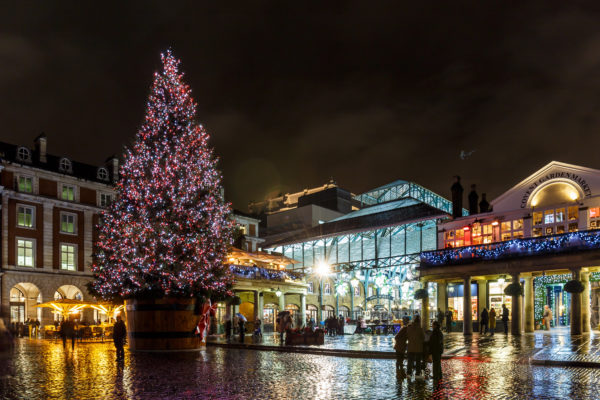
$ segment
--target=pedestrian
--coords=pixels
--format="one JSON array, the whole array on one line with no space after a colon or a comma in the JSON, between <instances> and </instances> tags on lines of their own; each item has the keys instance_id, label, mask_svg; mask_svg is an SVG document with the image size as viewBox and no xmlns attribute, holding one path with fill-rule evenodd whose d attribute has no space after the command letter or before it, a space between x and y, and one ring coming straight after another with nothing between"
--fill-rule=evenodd
<instances>
[{"instance_id":1,"label":"pedestrian","mask_svg":"<svg viewBox=\"0 0 600 400\"><path fill-rule=\"evenodd\" d=\"M410 378L414 369L416 379L423 379L422 374L422 359L423 355L425 334L423 329L420 324L421 320L418 314L414 318L412 323L408 326L407 333L408 344L407 347L408 352L407 357L407 374Z\"/></svg>"},{"instance_id":2,"label":"pedestrian","mask_svg":"<svg viewBox=\"0 0 600 400\"><path fill-rule=\"evenodd\" d=\"M342 314L339 315L338 326L338 333L339 335L343 335L344 333L344 328L345 322L344 318Z\"/></svg>"},{"instance_id":3,"label":"pedestrian","mask_svg":"<svg viewBox=\"0 0 600 400\"><path fill-rule=\"evenodd\" d=\"M117 361L124 359L124 345L126 340L126 336L127 332L125 324L121 317L121 315L117 315L115 323L113 327L113 339L116 350L116 357Z\"/></svg>"},{"instance_id":4,"label":"pedestrian","mask_svg":"<svg viewBox=\"0 0 600 400\"><path fill-rule=\"evenodd\" d=\"M496 326L496 312L494 308L493 307L490 309L489 316L489 327L491 335L492 336L494 335Z\"/></svg>"},{"instance_id":5,"label":"pedestrian","mask_svg":"<svg viewBox=\"0 0 600 400\"><path fill-rule=\"evenodd\" d=\"M442 378L441 357L444 349L443 342L443 334L441 331L441 324L437 321L433 321L433 330L430 337L429 344L429 350L432 357L432 363L433 377L434 381L438 381Z\"/></svg>"},{"instance_id":6,"label":"pedestrian","mask_svg":"<svg viewBox=\"0 0 600 400\"><path fill-rule=\"evenodd\" d=\"M232 323L231 319L231 315L228 313L226 313L224 319L225 317L225 336L227 341L229 342L231 338Z\"/></svg>"},{"instance_id":7,"label":"pedestrian","mask_svg":"<svg viewBox=\"0 0 600 400\"><path fill-rule=\"evenodd\" d=\"M545 305L544 307L543 320L544 325L546 330L550 331L551 322L552 316L552 312L548 305Z\"/></svg>"},{"instance_id":8,"label":"pedestrian","mask_svg":"<svg viewBox=\"0 0 600 400\"><path fill-rule=\"evenodd\" d=\"M503 304L502 307L502 315L501 319L503 323L504 327L504 333L507 334L508 334L508 327L509 311L505 304Z\"/></svg>"},{"instance_id":9,"label":"pedestrian","mask_svg":"<svg viewBox=\"0 0 600 400\"><path fill-rule=\"evenodd\" d=\"M480 334L486 334L488 330L489 315L486 307L484 307L481 313L480 320Z\"/></svg>"},{"instance_id":10,"label":"pedestrian","mask_svg":"<svg viewBox=\"0 0 600 400\"><path fill-rule=\"evenodd\" d=\"M244 343L245 333L245 331L244 318L239 317L238 319L238 323L240 338L240 343Z\"/></svg>"},{"instance_id":11,"label":"pedestrian","mask_svg":"<svg viewBox=\"0 0 600 400\"><path fill-rule=\"evenodd\" d=\"M437 320L441 327L443 323L445 318L445 314L444 313L441 309L442 308L438 308L437 315Z\"/></svg>"},{"instance_id":12,"label":"pedestrian","mask_svg":"<svg viewBox=\"0 0 600 400\"><path fill-rule=\"evenodd\" d=\"M255 329L254 335L258 338L262 338L263 337L262 332L261 325L262 327L262 322L261 320L257 318L255 321L254 325Z\"/></svg>"},{"instance_id":13,"label":"pedestrian","mask_svg":"<svg viewBox=\"0 0 600 400\"><path fill-rule=\"evenodd\" d=\"M402 326L398 333L395 336L395 341L394 348L396 352L396 368L399 373L405 374L404 367L404 360L406 351L407 343L407 331L409 323L409 319L407 315L402 318Z\"/></svg>"},{"instance_id":14,"label":"pedestrian","mask_svg":"<svg viewBox=\"0 0 600 400\"><path fill-rule=\"evenodd\" d=\"M71 319L65 318L62 322L60 326L60 330L63 342L63 348L66 348L66 343L68 338L69 340L70 337L72 344L72 350L74 350L75 338L75 330L74 323Z\"/></svg>"},{"instance_id":15,"label":"pedestrian","mask_svg":"<svg viewBox=\"0 0 600 400\"><path fill-rule=\"evenodd\" d=\"M287 313L283 312L278 315L277 320L277 331L279 332L280 338L280 345L284 345L284 337L286 320L285 319L286 314Z\"/></svg>"},{"instance_id":16,"label":"pedestrian","mask_svg":"<svg viewBox=\"0 0 600 400\"><path fill-rule=\"evenodd\" d=\"M446 318L446 332L449 333L451 332L452 328L453 314L452 310L448 309L446 312L445 316Z\"/></svg>"},{"instance_id":17,"label":"pedestrian","mask_svg":"<svg viewBox=\"0 0 600 400\"><path fill-rule=\"evenodd\" d=\"M39 336L40 330L40 324L41 326L39 319L36 318L34 325L35 327L35 335L36 337Z\"/></svg>"}]
</instances>

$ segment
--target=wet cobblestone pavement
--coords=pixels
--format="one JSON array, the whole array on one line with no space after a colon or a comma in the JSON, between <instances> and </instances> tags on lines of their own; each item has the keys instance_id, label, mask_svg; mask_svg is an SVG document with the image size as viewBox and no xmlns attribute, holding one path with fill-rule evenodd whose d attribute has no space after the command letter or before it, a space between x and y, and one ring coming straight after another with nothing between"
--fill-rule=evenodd
<instances>
[{"instance_id":1,"label":"wet cobblestone pavement","mask_svg":"<svg viewBox=\"0 0 600 400\"><path fill-rule=\"evenodd\" d=\"M517 349L507 350L500 359L481 351L475 353L467 351L457 358L443 361L444 379L436 388L430 380L424 382L397 378L395 371L395 361L389 360L355 359L304 354L214 348L210 347L197 353L163 354L126 352L125 362L117 363L111 343L77 343L75 351L63 350L62 343L21 339L16 344L13 357L0 359L0 398L7 399L270 399L477 399L600 399L597 388L600 383L600 369L535 366L520 361ZM511 349L510 336L505 347Z\"/></svg>"}]
</instances>

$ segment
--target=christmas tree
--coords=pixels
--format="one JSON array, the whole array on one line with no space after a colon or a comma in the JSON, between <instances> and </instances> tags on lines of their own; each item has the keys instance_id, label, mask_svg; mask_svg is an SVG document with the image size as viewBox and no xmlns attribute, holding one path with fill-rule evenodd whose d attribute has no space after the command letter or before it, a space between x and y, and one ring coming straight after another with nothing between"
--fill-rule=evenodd
<instances>
[{"instance_id":1,"label":"christmas tree","mask_svg":"<svg viewBox=\"0 0 600 400\"><path fill-rule=\"evenodd\" d=\"M232 225L229 219L230 207L222 199L221 176L216 168L217 160L208 144L209 135L196 120L196 105L179 69L180 62L168 51L161 55L164 71L155 73L144 122L132 147L127 150L116 188L116 199L102 215L92 268L95 280L91 285L91 290L104 299L154 297L191 297L220 298L231 296L232 276L228 268L222 264L231 241Z\"/></svg>"}]
</instances>

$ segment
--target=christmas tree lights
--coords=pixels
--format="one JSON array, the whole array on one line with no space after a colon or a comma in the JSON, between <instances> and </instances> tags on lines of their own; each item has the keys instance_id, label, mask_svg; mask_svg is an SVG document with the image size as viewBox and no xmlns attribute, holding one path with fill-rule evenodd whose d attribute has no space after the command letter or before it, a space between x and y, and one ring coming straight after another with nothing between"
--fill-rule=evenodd
<instances>
[{"instance_id":1,"label":"christmas tree lights","mask_svg":"<svg viewBox=\"0 0 600 400\"><path fill-rule=\"evenodd\" d=\"M229 268L222 263L232 239L232 224L229 220L230 207L222 198L221 178L213 152L208 143L209 135L196 120L196 105L179 69L179 61L168 51L161 55L163 71L155 74L143 124L132 147L126 151L114 202L102 215L92 269L95 279L90 288L104 299L151 297L195 297L220 298L231 296L233 277Z\"/></svg>"}]
</instances>

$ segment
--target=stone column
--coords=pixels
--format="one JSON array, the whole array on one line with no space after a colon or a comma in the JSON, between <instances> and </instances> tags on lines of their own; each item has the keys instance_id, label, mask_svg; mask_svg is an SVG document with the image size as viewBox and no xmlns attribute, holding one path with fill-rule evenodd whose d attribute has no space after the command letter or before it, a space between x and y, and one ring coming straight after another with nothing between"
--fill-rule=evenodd
<instances>
[{"instance_id":1,"label":"stone column","mask_svg":"<svg viewBox=\"0 0 600 400\"><path fill-rule=\"evenodd\" d=\"M463 335L471 335L473 331L472 317L471 302L471 276L465 277L463 282L464 286L463 295Z\"/></svg>"},{"instance_id":2,"label":"stone column","mask_svg":"<svg viewBox=\"0 0 600 400\"><path fill-rule=\"evenodd\" d=\"M422 319L421 323L424 330L430 329L429 328L429 299L428 297L426 298L421 300L421 319ZM427 281L423 280L422 283L422 288L428 291L428 286L429 286Z\"/></svg>"},{"instance_id":3,"label":"stone column","mask_svg":"<svg viewBox=\"0 0 600 400\"><path fill-rule=\"evenodd\" d=\"M300 296L301 304L301 324L304 326L306 326L306 296L305 294L301 294Z\"/></svg>"},{"instance_id":4,"label":"stone column","mask_svg":"<svg viewBox=\"0 0 600 400\"><path fill-rule=\"evenodd\" d=\"M282 292L278 299L279 301L279 310L280 312L285 310L285 293Z\"/></svg>"},{"instance_id":5,"label":"stone column","mask_svg":"<svg viewBox=\"0 0 600 400\"><path fill-rule=\"evenodd\" d=\"M584 291L582 293L582 333L591 332L590 319L591 314L590 309L590 283L589 279L590 273L588 272L581 272L581 280L584 287Z\"/></svg>"},{"instance_id":6,"label":"stone column","mask_svg":"<svg viewBox=\"0 0 600 400\"><path fill-rule=\"evenodd\" d=\"M253 291L254 298L254 302L253 306L254 310L254 319L255 321L260 318L262 321L262 316L260 316L259 311L258 302L259 304L259 292L257 291Z\"/></svg>"},{"instance_id":7,"label":"stone column","mask_svg":"<svg viewBox=\"0 0 600 400\"><path fill-rule=\"evenodd\" d=\"M524 288L524 331L527 333L534 332L535 327L534 314L534 295L533 280L533 276L525 276L524 279L525 283Z\"/></svg>"},{"instance_id":8,"label":"stone column","mask_svg":"<svg viewBox=\"0 0 600 400\"><path fill-rule=\"evenodd\" d=\"M257 291L258 295L258 317L263 323L264 315L264 292L260 291ZM264 330L264 326L263 324L263 328Z\"/></svg>"},{"instance_id":9,"label":"stone column","mask_svg":"<svg viewBox=\"0 0 600 400\"><path fill-rule=\"evenodd\" d=\"M443 282L438 282L437 300L438 306L443 312L447 312L447 284L444 280Z\"/></svg>"},{"instance_id":10,"label":"stone column","mask_svg":"<svg viewBox=\"0 0 600 400\"><path fill-rule=\"evenodd\" d=\"M570 306L571 318L570 325L571 335L580 335L582 332L582 309L581 305L582 301L582 295L575 293L571 293L571 308ZM577 280L581 280L581 268L577 268L572 270L572 279Z\"/></svg>"},{"instance_id":11,"label":"stone column","mask_svg":"<svg viewBox=\"0 0 600 400\"><path fill-rule=\"evenodd\" d=\"M522 295L512 296L511 307L511 335L521 335L522 329L522 316L521 312L522 306L522 298ZM516 283L520 284L519 273L511 274L512 279L511 283Z\"/></svg>"},{"instance_id":12,"label":"stone column","mask_svg":"<svg viewBox=\"0 0 600 400\"><path fill-rule=\"evenodd\" d=\"M323 312L322 314L323 308L323 281L321 277L319 284L319 300L318 317L317 326L320 326L320 322L323 321Z\"/></svg>"},{"instance_id":13,"label":"stone column","mask_svg":"<svg viewBox=\"0 0 600 400\"><path fill-rule=\"evenodd\" d=\"M478 281L478 296L477 306L478 312L477 316L478 326L479 330L481 330L481 314L484 308L487 308L488 291L487 284L487 279L483 279Z\"/></svg>"}]
</instances>

